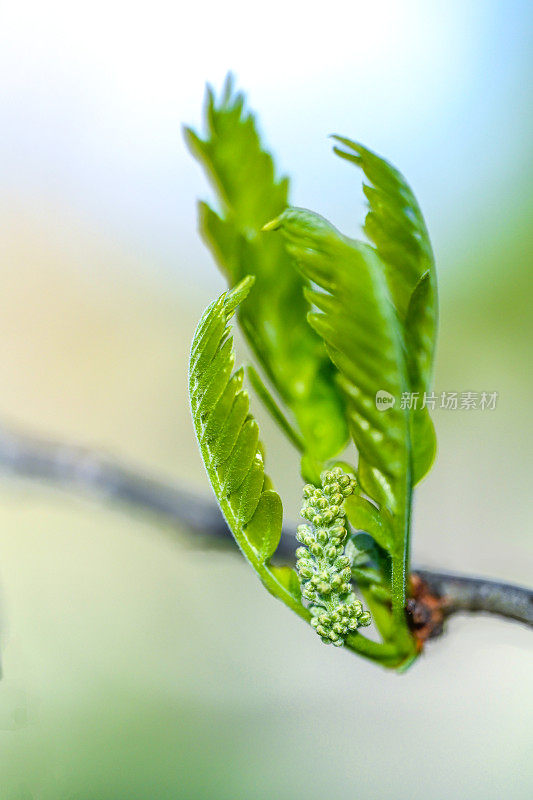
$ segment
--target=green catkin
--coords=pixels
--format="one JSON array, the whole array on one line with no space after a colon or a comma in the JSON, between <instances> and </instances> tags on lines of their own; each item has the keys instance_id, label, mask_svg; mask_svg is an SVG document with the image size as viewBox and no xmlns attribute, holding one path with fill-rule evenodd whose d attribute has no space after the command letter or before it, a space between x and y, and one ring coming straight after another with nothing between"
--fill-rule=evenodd
<instances>
[{"instance_id":1,"label":"green catkin","mask_svg":"<svg viewBox=\"0 0 533 800\"><path fill-rule=\"evenodd\" d=\"M300 578L303 596L312 603L309 608L312 615L311 624L324 643L342 646L348 634L371 623L371 617L353 593L351 583L351 562L344 549L347 532L344 510L341 506L345 498L352 494L356 487L356 482L339 467L321 474L322 489L309 484L304 487L304 503L300 514L312 524L298 526L296 539L305 546L297 549L297 568Z\"/></svg>"}]
</instances>

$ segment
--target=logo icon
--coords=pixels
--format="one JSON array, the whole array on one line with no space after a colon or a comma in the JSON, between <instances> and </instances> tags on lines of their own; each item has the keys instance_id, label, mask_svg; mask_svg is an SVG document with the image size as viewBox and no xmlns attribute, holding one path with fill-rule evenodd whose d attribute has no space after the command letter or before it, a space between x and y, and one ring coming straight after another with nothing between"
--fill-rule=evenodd
<instances>
[{"instance_id":1,"label":"logo icon","mask_svg":"<svg viewBox=\"0 0 533 800\"><path fill-rule=\"evenodd\" d=\"M380 390L376 393L375 400L376 408L380 411L385 411L391 408L395 405L396 400L394 396L388 392L384 390Z\"/></svg>"}]
</instances>

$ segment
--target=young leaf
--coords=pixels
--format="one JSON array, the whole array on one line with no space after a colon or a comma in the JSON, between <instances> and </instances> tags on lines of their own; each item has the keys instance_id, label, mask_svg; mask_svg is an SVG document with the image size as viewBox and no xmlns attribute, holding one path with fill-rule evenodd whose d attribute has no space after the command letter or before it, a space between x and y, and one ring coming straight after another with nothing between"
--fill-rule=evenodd
<instances>
[{"instance_id":1,"label":"young leaf","mask_svg":"<svg viewBox=\"0 0 533 800\"><path fill-rule=\"evenodd\" d=\"M437 324L437 284L434 258L425 222L415 196L401 173L388 162L361 145L346 138L335 136L336 140L347 149L334 148L336 154L360 167L370 183L363 186L370 208L366 217L364 229L387 268L387 279L398 314L403 324L403 334L407 359L407 368L410 390L419 393L420 397L429 390L432 378ZM413 411L411 426L414 476L413 485L422 479L432 465L436 447L436 440L432 424L426 411Z\"/></svg>"},{"instance_id":2,"label":"young leaf","mask_svg":"<svg viewBox=\"0 0 533 800\"><path fill-rule=\"evenodd\" d=\"M434 282L430 270L424 273L415 287L409 301L405 323L405 334L409 376L413 391L421 393L425 392L429 389L432 377L436 331L436 317L437 313Z\"/></svg>"},{"instance_id":3,"label":"young leaf","mask_svg":"<svg viewBox=\"0 0 533 800\"><path fill-rule=\"evenodd\" d=\"M284 586L291 596L299 603L301 603L301 588L298 575L293 568L286 566L272 566L270 569L280 584Z\"/></svg>"},{"instance_id":4,"label":"young leaf","mask_svg":"<svg viewBox=\"0 0 533 800\"><path fill-rule=\"evenodd\" d=\"M281 501L264 472L263 446L255 437L250 414L244 423L238 414L233 419L233 425L238 429L222 448L220 441L223 429L226 437L231 407L228 398L233 398L233 406L242 394L242 369L231 375L234 358L229 321L238 304L245 299L253 283L253 278L248 276L232 291L225 293L206 310L196 330L191 350L189 381L190 402L195 430L207 473L223 514L240 549L267 589L307 622L311 622L311 613L302 603L298 576L292 568L269 565L269 560L277 546L281 532L282 514ZM347 636L346 645L355 652L389 667L398 667L406 656L393 645L375 643L357 632ZM250 466L244 478L233 477L228 482L228 475L236 476L234 470L238 460L235 455L238 442L243 442L242 461ZM249 442L256 443L251 465ZM217 337L217 347L212 347L212 336ZM217 419L217 426L212 423L213 413ZM212 456L217 453L216 463Z\"/></svg>"},{"instance_id":5,"label":"young leaf","mask_svg":"<svg viewBox=\"0 0 533 800\"><path fill-rule=\"evenodd\" d=\"M408 468L408 413L397 404L384 413L376 409L375 396L381 389L396 397L406 390L407 382L399 325L390 299L379 258L371 247L345 237L325 220L312 212L301 209L288 209L271 225L280 229L287 243L287 247L303 274L319 288L306 291L306 297L313 308L308 315L309 323L324 340L329 355L339 372L338 382L344 394L351 433L360 454L366 462L381 472L393 486L391 500L394 512L398 510L395 496L401 491L397 485Z\"/></svg>"},{"instance_id":6,"label":"young leaf","mask_svg":"<svg viewBox=\"0 0 533 800\"><path fill-rule=\"evenodd\" d=\"M266 227L271 230L280 229L287 243L287 247L305 277L317 286L317 290L306 290L306 296L314 308L308 315L309 323L324 340L329 356L339 371L338 382L344 394L350 431L360 455L359 477L364 490L392 513L393 603L398 626L405 627L404 614L406 567L412 482L412 460L409 411L396 403L384 413L376 408L376 393L382 389L397 398L409 389L400 323L392 304L381 261L373 248L345 237L323 218L304 209L288 209ZM370 491L365 479L371 477Z\"/></svg>"},{"instance_id":7,"label":"young leaf","mask_svg":"<svg viewBox=\"0 0 533 800\"><path fill-rule=\"evenodd\" d=\"M283 510L279 495L274 490L267 490L262 493L253 517L246 527L246 534L248 538L256 548L262 560L267 561L273 554L278 546L281 535Z\"/></svg>"},{"instance_id":8,"label":"young leaf","mask_svg":"<svg viewBox=\"0 0 533 800\"><path fill-rule=\"evenodd\" d=\"M376 507L365 498L358 495L353 495L345 500L345 508L349 522L355 530L365 532L371 535L376 542L388 552L394 551L394 536L391 523L388 519L384 510L379 511Z\"/></svg>"},{"instance_id":9,"label":"young leaf","mask_svg":"<svg viewBox=\"0 0 533 800\"><path fill-rule=\"evenodd\" d=\"M296 420L299 430L296 435L311 457L321 462L339 452L346 443L348 434L340 395L333 378L335 370L327 357L322 341L306 323L307 306L302 291L306 282L292 266L291 260L279 239L262 235L261 228L266 220L281 213L288 203L288 179L276 179L272 158L262 147L253 116L245 109L243 95L234 92L229 78L219 103L208 90L205 117L206 134L203 139L189 128L184 129L186 141L214 184L222 209L218 214L205 203L200 204L200 230L231 285L248 273L256 277L256 290L239 312L239 320L247 339L275 389Z\"/></svg>"},{"instance_id":10,"label":"young leaf","mask_svg":"<svg viewBox=\"0 0 533 800\"><path fill-rule=\"evenodd\" d=\"M249 413L247 394L242 387L242 369L232 375L234 359L233 344L229 322L238 305L246 298L254 281L249 275L231 291L225 293L206 310L196 330L191 349L189 380L189 393L194 426L206 470L221 509L239 547L270 592L283 601L306 620L310 614L296 598L293 590L279 579L268 563L279 542L282 524L282 505L278 494L269 488L270 484L264 472L264 462L257 424Z\"/></svg>"},{"instance_id":11,"label":"young leaf","mask_svg":"<svg viewBox=\"0 0 533 800\"><path fill-rule=\"evenodd\" d=\"M430 387L433 365L437 320L437 288L434 258L425 222L414 194L400 172L388 162L358 143L344 137L334 136L345 149L334 147L336 154L360 167L369 182L363 186L370 208L366 217L364 229L387 268L387 277L395 305L406 330L406 344L409 355L409 370L413 391L425 391Z\"/></svg>"},{"instance_id":12,"label":"young leaf","mask_svg":"<svg viewBox=\"0 0 533 800\"><path fill-rule=\"evenodd\" d=\"M427 407L417 409L412 411L410 420L411 428L411 440L413 444L413 486L417 484L429 471L434 461L436 452L436 433Z\"/></svg>"}]
</instances>

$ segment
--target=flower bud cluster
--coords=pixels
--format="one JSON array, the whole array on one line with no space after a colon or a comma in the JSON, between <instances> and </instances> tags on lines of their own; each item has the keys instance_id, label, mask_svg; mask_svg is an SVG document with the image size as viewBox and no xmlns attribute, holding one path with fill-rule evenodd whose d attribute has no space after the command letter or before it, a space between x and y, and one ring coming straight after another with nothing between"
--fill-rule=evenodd
<instances>
[{"instance_id":1,"label":"flower bud cluster","mask_svg":"<svg viewBox=\"0 0 533 800\"><path fill-rule=\"evenodd\" d=\"M356 629L370 624L372 618L352 592L351 579L351 562L344 549L347 532L343 502L356 489L356 481L338 467L321 475L322 489L309 484L304 487L304 503L300 514L312 524L298 526L296 537L303 546L297 549L297 567L304 597L311 602L310 609L312 616L311 623L324 643L342 646L347 635Z\"/></svg>"}]
</instances>

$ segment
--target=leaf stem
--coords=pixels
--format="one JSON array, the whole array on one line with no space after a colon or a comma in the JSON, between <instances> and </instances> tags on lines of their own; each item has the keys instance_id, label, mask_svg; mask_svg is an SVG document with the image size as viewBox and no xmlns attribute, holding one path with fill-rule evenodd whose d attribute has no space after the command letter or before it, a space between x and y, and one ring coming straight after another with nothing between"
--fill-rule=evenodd
<instances>
[{"instance_id":1,"label":"leaf stem","mask_svg":"<svg viewBox=\"0 0 533 800\"><path fill-rule=\"evenodd\" d=\"M393 628L392 635L395 641L408 652L413 652L415 645L408 627L405 613L407 580L409 573L411 512L412 500L412 464L411 451L409 447L405 478L405 490L403 512L401 546L400 551L391 553L392 569L391 580Z\"/></svg>"},{"instance_id":2,"label":"leaf stem","mask_svg":"<svg viewBox=\"0 0 533 800\"><path fill-rule=\"evenodd\" d=\"M305 444L302 438L283 413L281 409L255 369L252 365L247 365L246 370L247 376L253 388L274 420L299 452L305 453Z\"/></svg>"},{"instance_id":3,"label":"leaf stem","mask_svg":"<svg viewBox=\"0 0 533 800\"><path fill-rule=\"evenodd\" d=\"M406 654L398 647L396 643L382 643L371 640L359 632L355 632L346 637L345 646L362 656L379 663L385 667L394 668L400 667L406 661Z\"/></svg>"}]
</instances>

